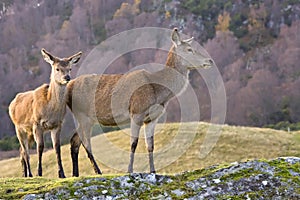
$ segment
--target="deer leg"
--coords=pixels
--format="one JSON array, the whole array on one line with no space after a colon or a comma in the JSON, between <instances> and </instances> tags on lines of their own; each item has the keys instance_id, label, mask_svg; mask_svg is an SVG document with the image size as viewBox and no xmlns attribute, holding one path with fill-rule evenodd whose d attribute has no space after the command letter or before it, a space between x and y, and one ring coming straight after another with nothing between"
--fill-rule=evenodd
<instances>
[{"instance_id":1,"label":"deer leg","mask_svg":"<svg viewBox=\"0 0 300 200\"><path fill-rule=\"evenodd\" d=\"M40 127L37 126L39 125L34 125L33 130L35 140L37 144L38 163L38 176L42 176L42 156L44 148L44 145L43 132Z\"/></svg>"},{"instance_id":2,"label":"deer leg","mask_svg":"<svg viewBox=\"0 0 300 200\"><path fill-rule=\"evenodd\" d=\"M20 130L16 129L17 136L20 144L20 153L21 161L23 172L23 176L25 177L30 176L28 177L32 177L32 175L30 167L30 160L28 146L27 133L25 132L21 132Z\"/></svg>"},{"instance_id":3,"label":"deer leg","mask_svg":"<svg viewBox=\"0 0 300 200\"><path fill-rule=\"evenodd\" d=\"M27 177L27 167L24 154L22 151L21 147L20 149L20 154L22 167L22 171L23 177Z\"/></svg>"},{"instance_id":4,"label":"deer leg","mask_svg":"<svg viewBox=\"0 0 300 200\"><path fill-rule=\"evenodd\" d=\"M27 161L26 157L27 158L25 150L23 150L23 147L20 147L20 156L21 160L22 168L23 177L25 177L29 176L29 172L27 175L27 173L29 169L27 167Z\"/></svg>"},{"instance_id":5,"label":"deer leg","mask_svg":"<svg viewBox=\"0 0 300 200\"><path fill-rule=\"evenodd\" d=\"M157 120L155 120L150 122L146 124L145 125L145 131L144 133L148 151L149 163L150 169L150 173L155 173L154 161L153 157L154 145L154 133L155 127L157 123Z\"/></svg>"},{"instance_id":6,"label":"deer leg","mask_svg":"<svg viewBox=\"0 0 300 200\"><path fill-rule=\"evenodd\" d=\"M89 158L92 165L96 174L102 174L102 173L96 162L92 153L91 142L91 134L93 123L90 119L85 116L79 116L78 120L79 126L77 132L82 143L86 151L88 158Z\"/></svg>"},{"instance_id":7,"label":"deer leg","mask_svg":"<svg viewBox=\"0 0 300 200\"><path fill-rule=\"evenodd\" d=\"M78 177L79 175L78 160L78 156L81 143L80 137L79 136L77 132L75 132L70 141L71 147L71 154L73 169L73 176Z\"/></svg>"},{"instance_id":8,"label":"deer leg","mask_svg":"<svg viewBox=\"0 0 300 200\"><path fill-rule=\"evenodd\" d=\"M132 173L133 171L134 156L135 152L138 142L139 138L139 134L141 126L142 123L140 121L142 120L137 120L142 117L136 116L138 117L133 117L131 120L130 129L131 127L131 135L130 144L131 146L130 159L128 167L128 173Z\"/></svg>"},{"instance_id":9,"label":"deer leg","mask_svg":"<svg viewBox=\"0 0 300 200\"><path fill-rule=\"evenodd\" d=\"M61 155L60 138L60 133L61 129L60 127L55 130L51 131L51 136L53 147L55 150L57 159L58 169L58 174L59 178L65 178L65 176L62 164Z\"/></svg>"},{"instance_id":10,"label":"deer leg","mask_svg":"<svg viewBox=\"0 0 300 200\"><path fill-rule=\"evenodd\" d=\"M86 151L88 158L89 158L92 165L96 174L102 174L102 173L95 160L91 151L91 149L87 148L84 143L83 145ZM87 146L91 146L89 145L91 144L87 145Z\"/></svg>"}]
</instances>

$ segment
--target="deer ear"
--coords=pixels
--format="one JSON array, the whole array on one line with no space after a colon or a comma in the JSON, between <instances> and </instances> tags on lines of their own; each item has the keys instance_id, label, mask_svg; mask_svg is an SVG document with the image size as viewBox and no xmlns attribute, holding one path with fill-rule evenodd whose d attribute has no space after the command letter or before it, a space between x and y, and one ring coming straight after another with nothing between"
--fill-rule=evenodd
<instances>
[{"instance_id":1,"label":"deer ear","mask_svg":"<svg viewBox=\"0 0 300 200\"><path fill-rule=\"evenodd\" d=\"M172 41L175 46L176 47L181 44L181 40L178 32L178 28L174 28L171 36Z\"/></svg>"},{"instance_id":2,"label":"deer ear","mask_svg":"<svg viewBox=\"0 0 300 200\"><path fill-rule=\"evenodd\" d=\"M77 61L79 61L82 54L82 52L77 52L79 53L75 54L74 55L69 57L68 59L71 64L75 64L79 62Z\"/></svg>"},{"instance_id":3,"label":"deer ear","mask_svg":"<svg viewBox=\"0 0 300 200\"><path fill-rule=\"evenodd\" d=\"M41 52L45 61L47 62L51 65L53 65L55 57L54 59L54 56L53 56L43 48L42 47Z\"/></svg>"},{"instance_id":4,"label":"deer ear","mask_svg":"<svg viewBox=\"0 0 300 200\"><path fill-rule=\"evenodd\" d=\"M194 37L192 37L190 38L182 41L185 42L191 45L192 41L193 41Z\"/></svg>"}]
</instances>

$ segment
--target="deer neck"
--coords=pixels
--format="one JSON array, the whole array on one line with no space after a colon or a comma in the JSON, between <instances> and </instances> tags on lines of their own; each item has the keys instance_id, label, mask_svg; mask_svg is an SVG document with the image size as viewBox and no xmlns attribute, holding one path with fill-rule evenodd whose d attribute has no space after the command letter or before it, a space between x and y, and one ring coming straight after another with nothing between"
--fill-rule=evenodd
<instances>
[{"instance_id":1,"label":"deer neck","mask_svg":"<svg viewBox=\"0 0 300 200\"><path fill-rule=\"evenodd\" d=\"M172 47L169 52L166 64L166 66L163 71L164 71L164 79L169 82L166 84L171 87L172 93L175 95L179 95L187 88L188 84L188 77L189 71L183 64L183 60L177 55L174 47Z\"/></svg>"},{"instance_id":2,"label":"deer neck","mask_svg":"<svg viewBox=\"0 0 300 200\"><path fill-rule=\"evenodd\" d=\"M187 76L189 72L189 70L184 66L183 62L183 58L180 57L177 53L174 46L172 46L168 54L168 57L166 62L166 66L167 68L171 68L175 70L181 74L185 76Z\"/></svg>"},{"instance_id":3,"label":"deer neck","mask_svg":"<svg viewBox=\"0 0 300 200\"><path fill-rule=\"evenodd\" d=\"M50 105L59 109L61 109L65 107L66 93L66 85L63 85L58 83L53 79L51 79L48 90L47 97L48 101Z\"/></svg>"}]
</instances>

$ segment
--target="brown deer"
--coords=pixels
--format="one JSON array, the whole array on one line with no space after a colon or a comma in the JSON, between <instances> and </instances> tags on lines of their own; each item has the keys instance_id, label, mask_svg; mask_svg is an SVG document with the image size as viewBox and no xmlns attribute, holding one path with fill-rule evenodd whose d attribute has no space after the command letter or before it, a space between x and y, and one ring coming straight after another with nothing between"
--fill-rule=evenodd
<instances>
[{"instance_id":1,"label":"brown deer","mask_svg":"<svg viewBox=\"0 0 300 200\"><path fill-rule=\"evenodd\" d=\"M193 39L181 40L177 28L175 28L172 33L171 38L173 45L169 51L167 60L166 67L159 71L153 73L143 70L132 71L126 74L104 75L83 75L71 81L68 85L69 96L67 104L71 109L78 123L77 131L71 139L71 153L73 165L73 176L79 176L78 167L78 156L79 148L82 142L96 173L101 174L101 172L93 157L91 145L91 131L93 124L98 122L103 125L108 126L113 126L123 124L130 123L131 133L131 147L130 160L128 168L129 173L133 172L134 155L138 143L140 127L145 124L145 135L148 151L150 170L151 173L155 173L155 169L153 159L154 141L154 130L158 119L163 112L169 100L176 95L180 94L186 87L188 82L188 74L191 69L200 68L206 68L213 65L213 61L209 58L201 54L191 47L191 43Z\"/></svg>"},{"instance_id":2,"label":"brown deer","mask_svg":"<svg viewBox=\"0 0 300 200\"><path fill-rule=\"evenodd\" d=\"M58 175L61 179L65 177L61 160L60 143L60 133L63 120L66 110L66 86L70 79L70 73L73 64L76 64L79 60L82 53L80 52L68 58L59 58L52 55L43 48L41 52L45 61L49 63L52 67L50 79L50 84L44 84L36 89L22 93L17 94L13 101L9 104L9 114L15 126L16 133L20 144L20 154L24 177L32 177L30 166L28 150L34 139L37 144L38 162L38 176L42 176L42 155L44 147L43 133L47 131L51 131L51 137L54 148L56 152L58 167Z\"/></svg>"}]
</instances>

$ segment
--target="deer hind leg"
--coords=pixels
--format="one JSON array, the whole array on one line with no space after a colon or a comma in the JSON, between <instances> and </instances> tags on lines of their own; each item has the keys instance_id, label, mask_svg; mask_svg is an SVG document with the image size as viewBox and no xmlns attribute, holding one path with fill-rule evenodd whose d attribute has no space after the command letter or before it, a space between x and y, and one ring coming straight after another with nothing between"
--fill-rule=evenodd
<instances>
[{"instance_id":1,"label":"deer hind leg","mask_svg":"<svg viewBox=\"0 0 300 200\"><path fill-rule=\"evenodd\" d=\"M78 177L79 175L78 160L78 156L81 143L81 140L77 132L75 132L70 141L71 146L70 150L71 148L71 154L73 169L73 176Z\"/></svg>"},{"instance_id":2,"label":"deer hind leg","mask_svg":"<svg viewBox=\"0 0 300 200\"><path fill-rule=\"evenodd\" d=\"M84 142L83 145L86 151L88 158L89 158L92 165L96 174L102 174L102 173L95 160L90 147L91 147L91 145L89 141L87 141L86 144Z\"/></svg>"},{"instance_id":3,"label":"deer hind leg","mask_svg":"<svg viewBox=\"0 0 300 200\"><path fill-rule=\"evenodd\" d=\"M20 146L20 155L22 167L22 175L23 177L27 177L27 169L26 158L25 160L26 157L24 153L24 152Z\"/></svg>"},{"instance_id":4,"label":"deer hind leg","mask_svg":"<svg viewBox=\"0 0 300 200\"><path fill-rule=\"evenodd\" d=\"M143 119L141 115L136 115L131 118L131 125L130 123L131 133L130 144L131 146L130 159L128 167L128 173L132 173L133 171L134 156L135 152L138 142L139 138L139 134L142 124L142 119Z\"/></svg>"},{"instance_id":5,"label":"deer hind leg","mask_svg":"<svg viewBox=\"0 0 300 200\"><path fill-rule=\"evenodd\" d=\"M61 154L60 139L60 135L61 129L60 127L56 129L52 131L51 132L51 136L53 147L55 150L57 159L58 169L58 174L59 178L65 178L65 176L62 164Z\"/></svg>"},{"instance_id":6,"label":"deer hind leg","mask_svg":"<svg viewBox=\"0 0 300 200\"><path fill-rule=\"evenodd\" d=\"M76 118L78 119L79 128L78 126L77 132L78 134L75 133L72 139L71 140L71 145L75 145L74 146L70 148L73 149L75 152L77 147L78 151L77 149L77 158L78 158L78 154L80 143L79 141L81 140L81 142L86 151L88 158L89 158L92 165L96 174L102 174L102 173L96 162L92 153L91 142L91 133L93 124L91 120L87 117L84 117L84 116L80 118ZM77 173L75 173L76 171L74 171L74 162L73 165L73 175L78 176L78 159L77 160L77 166L75 166L75 170L77 169ZM79 137L79 138L76 137L80 136ZM74 156L75 158L75 153Z\"/></svg>"},{"instance_id":7,"label":"deer hind leg","mask_svg":"<svg viewBox=\"0 0 300 200\"><path fill-rule=\"evenodd\" d=\"M157 120L155 120L148 123L145 123L145 129L144 131L146 143L147 144L148 154L149 159L150 173L155 173L154 161L153 157L154 145L154 135L155 127L157 123Z\"/></svg>"},{"instance_id":8,"label":"deer hind leg","mask_svg":"<svg viewBox=\"0 0 300 200\"><path fill-rule=\"evenodd\" d=\"M20 145L20 155L22 167L23 172L23 176L25 177L30 176L28 177L32 177L32 175L30 165L29 149L28 142L27 133L17 129L16 127L16 131L17 135Z\"/></svg>"},{"instance_id":9,"label":"deer hind leg","mask_svg":"<svg viewBox=\"0 0 300 200\"><path fill-rule=\"evenodd\" d=\"M34 125L33 128L33 132L34 138L37 144L38 163L38 176L42 176L42 156L44 148L44 143L43 132L41 128L37 125Z\"/></svg>"}]
</instances>

